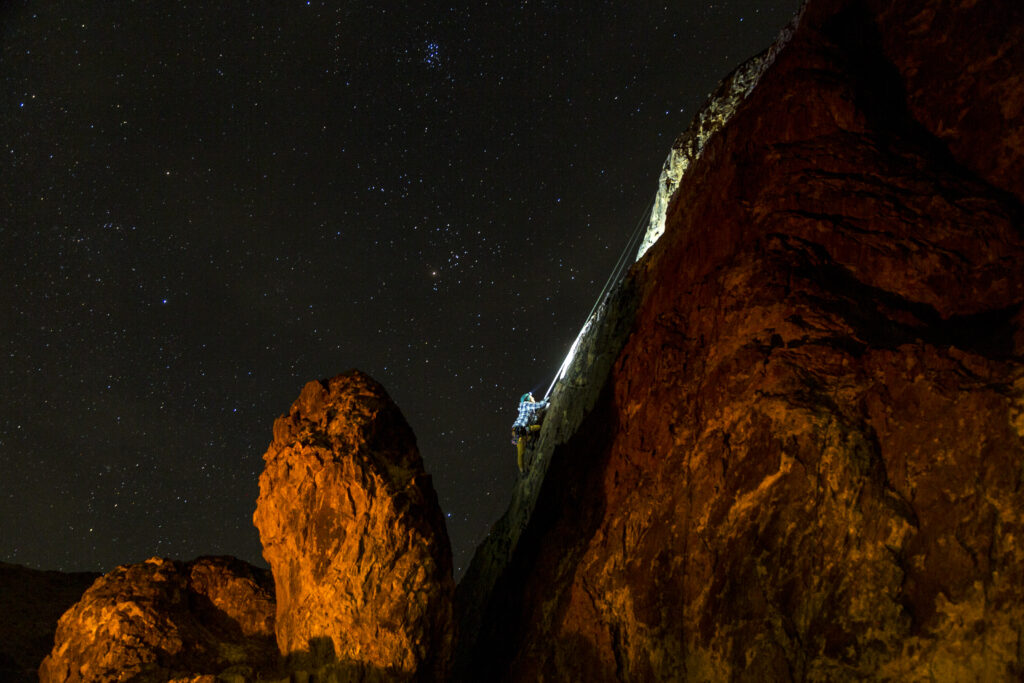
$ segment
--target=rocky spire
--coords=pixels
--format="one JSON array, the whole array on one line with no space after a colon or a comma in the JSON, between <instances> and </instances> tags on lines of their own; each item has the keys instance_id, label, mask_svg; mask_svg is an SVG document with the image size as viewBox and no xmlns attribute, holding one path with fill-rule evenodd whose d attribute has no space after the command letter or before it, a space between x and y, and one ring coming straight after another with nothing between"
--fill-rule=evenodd
<instances>
[{"instance_id":1,"label":"rocky spire","mask_svg":"<svg viewBox=\"0 0 1024 683\"><path fill-rule=\"evenodd\" d=\"M330 379L307 384L287 414L277 419L260 482L260 495L254 517L277 588L277 642L294 667L340 668L351 675L442 680L451 655L453 582L450 545L430 478L424 471L413 433L380 384L356 370Z\"/></svg>"}]
</instances>

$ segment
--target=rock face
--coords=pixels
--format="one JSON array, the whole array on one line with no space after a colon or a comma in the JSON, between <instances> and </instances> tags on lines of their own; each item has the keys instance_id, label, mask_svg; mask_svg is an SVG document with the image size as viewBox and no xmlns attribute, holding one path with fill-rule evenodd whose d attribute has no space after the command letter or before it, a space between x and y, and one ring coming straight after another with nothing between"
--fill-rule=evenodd
<instances>
[{"instance_id":1,"label":"rock face","mask_svg":"<svg viewBox=\"0 0 1024 683\"><path fill-rule=\"evenodd\" d=\"M366 375L353 371L328 380L308 383L288 413L274 423L274 440L266 454L254 522L260 531L265 557L273 569L277 593L277 643L295 667L333 667L351 677L440 680L445 677L453 642L451 550L436 495L425 472L411 430L382 387Z\"/></svg>"},{"instance_id":2,"label":"rock face","mask_svg":"<svg viewBox=\"0 0 1024 683\"><path fill-rule=\"evenodd\" d=\"M270 573L230 557L205 557L186 563L157 558L135 565L122 566L97 580L60 619L53 649L38 671L41 683L103 681L164 682L172 679L223 676L228 680L254 679L256 670L276 667L277 653L273 638L274 604Z\"/></svg>"},{"instance_id":3,"label":"rock face","mask_svg":"<svg viewBox=\"0 0 1024 683\"><path fill-rule=\"evenodd\" d=\"M667 211L665 232L630 275L635 300L607 314L635 319L606 380L587 394L593 406L577 431L549 443L547 470L528 524L482 549L465 579L493 581L476 642L459 669L468 680L1020 680L1024 675L1024 223L1024 5L1014 2L809 0L792 35L733 114L691 160ZM459 594L480 593L467 583Z\"/></svg>"},{"instance_id":4,"label":"rock face","mask_svg":"<svg viewBox=\"0 0 1024 683\"><path fill-rule=\"evenodd\" d=\"M37 681L39 664L52 648L58 620L65 611L80 599L85 591L99 575L94 573L69 573L33 570L23 566L0 563L0 664L0 681L15 683Z\"/></svg>"}]
</instances>

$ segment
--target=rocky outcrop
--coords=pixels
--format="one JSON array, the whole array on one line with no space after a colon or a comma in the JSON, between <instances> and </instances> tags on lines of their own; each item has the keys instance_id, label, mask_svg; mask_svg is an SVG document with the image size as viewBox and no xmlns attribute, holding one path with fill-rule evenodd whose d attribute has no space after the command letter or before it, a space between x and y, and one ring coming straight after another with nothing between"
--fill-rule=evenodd
<instances>
[{"instance_id":1,"label":"rocky outcrop","mask_svg":"<svg viewBox=\"0 0 1024 683\"><path fill-rule=\"evenodd\" d=\"M79 600L85 591L99 575L95 573L70 573L36 570L14 564L0 563L0 667L0 681L15 683L37 681L39 664L53 646L58 619L70 607Z\"/></svg>"},{"instance_id":2,"label":"rocky outcrop","mask_svg":"<svg viewBox=\"0 0 1024 683\"><path fill-rule=\"evenodd\" d=\"M355 371L325 381L308 383L289 413L276 420L255 516L274 575L229 557L201 558L189 564L156 558L141 564L123 566L97 580L61 618L54 639L52 623L44 636L54 646L38 670L42 682L129 681L177 681L322 680L445 680L454 644L451 553L440 510L408 424L377 382ZM36 666L46 650L41 650L31 666Z\"/></svg>"},{"instance_id":3,"label":"rocky outcrop","mask_svg":"<svg viewBox=\"0 0 1024 683\"><path fill-rule=\"evenodd\" d=\"M605 381L587 392L594 402L577 429L549 442L546 471L528 521L482 548L465 581L489 574L492 584L464 677L473 680L1020 680L1024 669L1024 376L1024 231L1022 205L1024 27L1019 3L809 1L791 38L732 115L705 140L668 207L665 233L630 276L631 299L607 315L635 317ZM557 416L549 417L545 432L559 432Z\"/></svg>"},{"instance_id":4,"label":"rocky outcrop","mask_svg":"<svg viewBox=\"0 0 1024 683\"><path fill-rule=\"evenodd\" d=\"M277 653L273 638L274 604L270 574L230 557L206 557L187 563L155 558L140 564L122 566L98 579L60 619L53 648L38 670L41 683L103 681L162 682L174 679L197 680L254 680L258 671L276 667Z\"/></svg>"},{"instance_id":5,"label":"rocky outcrop","mask_svg":"<svg viewBox=\"0 0 1024 683\"><path fill-rule=\"evenodd\" d=\"M364 374L352 371L331 379L307 384L289 412L274 423L274 439L267 452L254 519L275 578L277 594L277 643L294 668L339 671L352 678L441 680L445 677L453 643L451 549L436 496L406 421L380 385Z\"/></svg>"}]
</instances>

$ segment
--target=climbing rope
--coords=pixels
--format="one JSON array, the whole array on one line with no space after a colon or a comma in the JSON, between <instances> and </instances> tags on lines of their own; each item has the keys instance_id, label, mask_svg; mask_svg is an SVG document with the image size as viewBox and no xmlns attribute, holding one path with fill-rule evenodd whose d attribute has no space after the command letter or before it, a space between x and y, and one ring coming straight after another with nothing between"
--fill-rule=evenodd
<instances>
[{"instance_id":1,"label":"climbing rope","mask_svg":"<svg viewBox=\"0 0 1024 683\"><path fill-rule=\"evenodd\" d=\"M588 330L596 320L598 313L606 298L621 279L632 263L629 255L636 250L639 237L647 232L642 229L649 220L649 216L655 200L653 198L651 202L640 215L635 226L610 275L597 297L584 323L571 346L568 353L551 382L544 396L544 400L548 399L556 383L563 377L576 353L578 346Z\"/></svg>"}]
</instances>

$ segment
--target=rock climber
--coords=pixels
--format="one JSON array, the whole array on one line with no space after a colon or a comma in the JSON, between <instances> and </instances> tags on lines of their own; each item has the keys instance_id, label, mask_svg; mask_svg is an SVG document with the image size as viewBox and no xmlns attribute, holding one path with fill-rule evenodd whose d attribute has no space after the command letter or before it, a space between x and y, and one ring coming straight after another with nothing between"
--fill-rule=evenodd
<instances>
[{"instance_id":1,"label":"rock climber","mask_svg":"<svg viewBox=\"0 0 1024 683\"><path fill-rule=\"evenodd\" d=\"M512 426L512 443L517 447L517 463L520 474L525 474L524 455L529 443L533 441L541 427L540 423L544 412L550 404L547 400L536 402L531 392L524 393L520 400L517 417Z\"/></svg>"}]
</instances>

